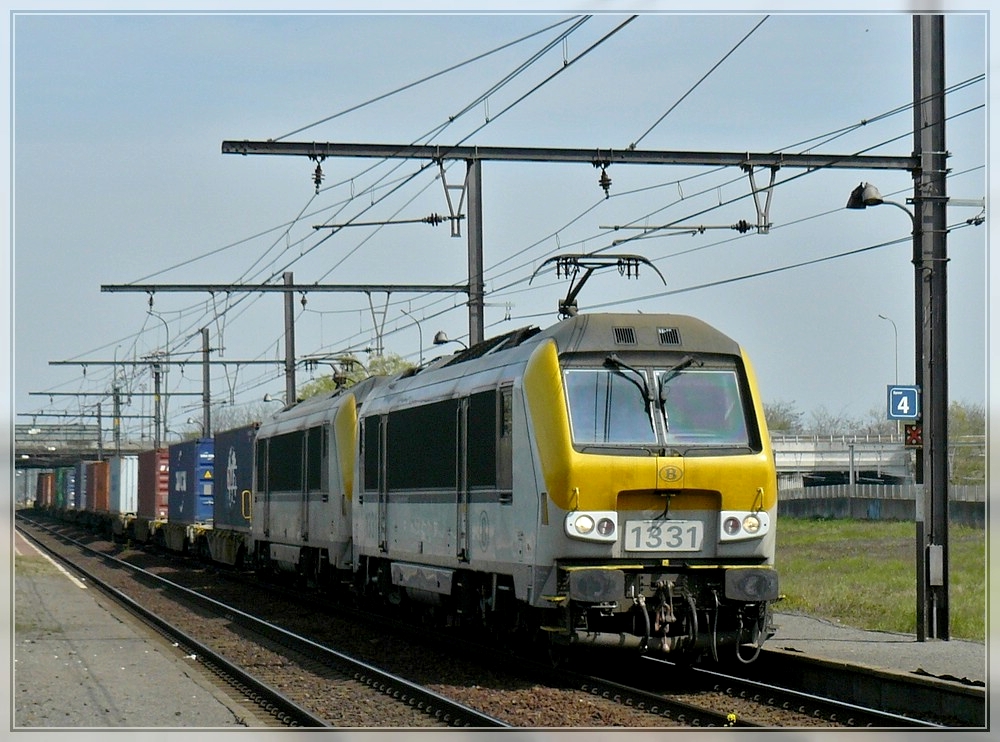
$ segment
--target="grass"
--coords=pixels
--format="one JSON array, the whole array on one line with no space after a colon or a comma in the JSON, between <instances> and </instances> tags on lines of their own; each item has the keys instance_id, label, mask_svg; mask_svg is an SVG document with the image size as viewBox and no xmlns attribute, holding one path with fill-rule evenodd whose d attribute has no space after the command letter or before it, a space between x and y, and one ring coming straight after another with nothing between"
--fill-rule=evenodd
<instances>
[{"instance_id":1,"label":"grass","mask_svg":"<svg viewBox=\"0 0 1000 742\"><path fill-rule=\"evenodd\" d=\"M916 525L908 522L802 519L783 517L777 535L776 562L784 598L776 607L779 611L798 612L864 629L908 633L916 633ZM948 528L948 574L949 626L951 638L985 641L986 589L986 535L983 529L952 525Z\"/></svg>"}]
</instances>

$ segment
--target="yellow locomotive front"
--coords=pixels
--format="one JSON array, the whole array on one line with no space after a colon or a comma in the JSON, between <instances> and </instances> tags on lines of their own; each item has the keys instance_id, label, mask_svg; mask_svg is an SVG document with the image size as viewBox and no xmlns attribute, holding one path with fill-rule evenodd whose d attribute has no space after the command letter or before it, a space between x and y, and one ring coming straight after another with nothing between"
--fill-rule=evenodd
<instances>
[{"instance_id":1,"label":"yellow locomotive front","mask_svg":"<svg viewBox=\"0 0 1000 742\"><path fill-rule=\"evenodd\" d=\"M551 607L548 630L571 641L721 658L722 647L734 647L737 658L749 660L771 632L769 606L779 595L774 565L777 475L752 366L736 342L701 321L679 315L580 315L567 324L566 331L540 342L525 368L523 386L545 491L542 497L542 530L550 534L539 546L553 565L542 599Z\"/></svg>"}]
</instances>

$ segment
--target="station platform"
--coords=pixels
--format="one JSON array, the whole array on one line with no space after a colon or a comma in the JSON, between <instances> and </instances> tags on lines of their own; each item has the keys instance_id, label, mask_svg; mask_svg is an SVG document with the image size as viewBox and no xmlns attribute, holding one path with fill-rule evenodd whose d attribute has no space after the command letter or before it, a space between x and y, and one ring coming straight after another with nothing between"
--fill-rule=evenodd
<instances>
[{"instance_id":1,"label":"station platform","mask_svg":"<svg viewBox=\"0 0 1000 742\"><path fill-rule=\"evenodd\" d=\"M205 677L194 661L97 590L91 588L55 564L15 531L14 538L14 632L12 646L11 731L95 728L237 728L260 725L251 709L229 699Z\"/></svg>"},{"instance_id":2,"label":"station platform","mask_svg":"<svg viewBox=\"0 0 1000 742\"><path fill-rule=\"evenodd\" d=\"M986 643L953 639L946 640L930 639L920 642L915 635L862 630L837 623L804 615L778 612L774 616L773 622L778 631L764 646L769 652L798 652L815 657L899 673L913 673L966 684L982 686L988 681L989 660Z\"/></svg>"}]
</instances>

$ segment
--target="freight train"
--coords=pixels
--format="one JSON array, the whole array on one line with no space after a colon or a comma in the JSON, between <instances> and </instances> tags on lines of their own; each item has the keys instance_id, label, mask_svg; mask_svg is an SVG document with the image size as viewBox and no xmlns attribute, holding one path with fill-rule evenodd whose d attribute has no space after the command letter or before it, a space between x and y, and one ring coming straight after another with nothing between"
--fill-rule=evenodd
<instances>
[{"instance_id":1,"label":"freight train","mask_svg":"<svg viewBox=\"0 0 1000 742\"><path fill-rule=\"evenodd\" d=\"M752 660L772 633L771 608L779 593L774 560L777 500L776 471L755 374L741 345L699 319L677 314L577 314L546 329L523 327L393 376L377 377L299 402L262 423L149 453L142 477L145 489L167 487L166 505L142 496L135 515L108 512L114 532L253 569L273 580L285 576L330 592L348 587L354 597L402 614L420 610L446 623L562 645L608 646L689 658Z\"/></svg>"}]
</instances>

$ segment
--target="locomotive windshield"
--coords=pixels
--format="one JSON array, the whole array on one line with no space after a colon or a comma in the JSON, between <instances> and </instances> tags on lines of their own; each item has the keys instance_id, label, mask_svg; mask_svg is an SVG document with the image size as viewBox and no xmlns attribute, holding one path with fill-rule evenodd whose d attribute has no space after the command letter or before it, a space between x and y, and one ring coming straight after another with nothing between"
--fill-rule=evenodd
<instances>
[{"instance_id":1,"label":"locomotive windshield","mask_svg":"<svg viewBox=\"0 0 1000 742\"><path fill-rule=\"evenodd\" d=\"M574 443L579 446L598 445L642 445L657 444L671 446L744 448L751 445L737 371L732 368L707 368L688 363L669 369L635 369L616 362L601 368L572 368L565 371L564 378Z\"/></svg>"},{"instance_id":2,"label":"locomotive windshield","mask_svg":"<svg viewBox=\"0 0 1000 742\"><path fill-rule=\"evenodd\" d=\"M689 369L676 373L658 373L658 385L667 444L691 444L737 446L749 446L749 437L737 377L734 370Z\"/></svg>"},{"instance_id":3,"label":"locomotive windshield","mask_svg":"<svg viewBox=\"0 0 1000 742\"><path fill-rule=\"evenodd\" d=\"M565 378L574 441L578 444L645 444L658 442L645 392L647 387L644 373L627 369L611 371L602 369L574 369L566 371Z\"/></svg>"}]
</instances>

